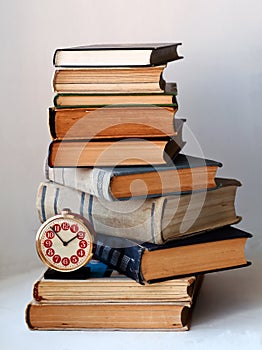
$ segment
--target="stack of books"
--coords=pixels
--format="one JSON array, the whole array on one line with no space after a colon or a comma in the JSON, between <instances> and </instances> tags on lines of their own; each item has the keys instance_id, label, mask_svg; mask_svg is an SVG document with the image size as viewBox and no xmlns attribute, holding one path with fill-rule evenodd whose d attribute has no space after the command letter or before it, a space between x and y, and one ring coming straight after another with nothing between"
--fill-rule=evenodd
<instances>
[{"instance_id":1,"label":"stack of books","mask_svg":"<svg viewBox=\"0 0 262 350\"><path fill-rule=\"evenodd\" d=\"M157 330L161 329L170 330L188 330L193 306L202 281L203 276L195 276L161 282L155 284L144 286L125 276L107 268L104 264L92 260L87 266L76 273L72 271L69 280L65 273L61 276L56 272L53 277L50 269L36 282L33 289L34 299L28 306L26 314L27 323L31 329L60 330L67 329L120 329L124 330L137 329Z\"/></svg>"},{"instance_id":2,"label":"stack of books","mask_svg":"<svg viewBox=\"0 0 262 350\"><path fill-rule=\"evenodd\" d=\"M189 328L192 310L203 274L215 271L247 266L244 250L246 241L251 235L232 226L240 221L235 209L235 199L237 190L241 184L236 180L217 177L218 168L222 166L221 162L182 154L183 142L182 131L185 119L177 119L176 83L164 82L164 70L169 62L182 58L177 51L179 44L148 44L144 45L89 46L56 50L54 57L55 66L59 68L54 73L55 107L49 109L49 124L52 137L46 167L46 181L40 184L37 196L37 209L42 222L68 208L89 220L96 232L94 258L104 264L106 273L94 278L91 271L97 263L91 264L84 273L62 273L62 277L49 271L37 281L34 287L34 300L27 307L27 323L31 329L150 329L183 330Z\"/></svg>"},{"instance_id":3,"label":"stack of books","mask_svg":"<svg viewBox=\"0 0 262 350\"><path fill-rule=\"evenodd\" d=\"M114 166L118 164L127 165L163 164L173 159L180 150L181 132L181 123L174 124L174 115L177 109L176 95L177 91L175 83L166 83L163 77L163 72L167 61L181 59L177 52L178 43L174 45L141 45L113 47L103 46L94 46L57 50L54 59L55 65L61 67L55 73L53 83L57 95L54 100L55 108L50 109L50 117L49 122L51 134L54 140L50 145L49 156L49 163L50 167L91 166Z\"/></svg>"}]
</instances>

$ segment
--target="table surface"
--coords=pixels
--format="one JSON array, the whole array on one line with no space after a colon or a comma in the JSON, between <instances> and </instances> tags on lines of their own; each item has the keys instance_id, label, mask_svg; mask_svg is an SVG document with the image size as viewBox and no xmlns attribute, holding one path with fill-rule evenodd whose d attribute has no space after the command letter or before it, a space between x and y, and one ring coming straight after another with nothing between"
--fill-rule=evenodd
<instances>
[{"instance_id":1,"label":"table surface","mask_svg":"<svg viewBox=\"0 0 262 350\"><path fill-rule=\"evenodd\" d=\"M259 250L253 258L253 263L250 267L234 270L214 273L206 275L194 311L190 330L186 332L159 332L85 331L32 331L27 328L24 318L26 305L32 298L32 288L33 284L41 274L41 269L35 269L26 273L2 279L0 291L0 346L1 350L11 350L19 348L32 349L68 350L90 346L100 349L104 348L111 349L120 347L126 349L158 349L162 347L166 349L222 349L245 349L249 348L253 350L262 349L262 286L261 277L262 255Z\"/></svg>"}]
</instances>

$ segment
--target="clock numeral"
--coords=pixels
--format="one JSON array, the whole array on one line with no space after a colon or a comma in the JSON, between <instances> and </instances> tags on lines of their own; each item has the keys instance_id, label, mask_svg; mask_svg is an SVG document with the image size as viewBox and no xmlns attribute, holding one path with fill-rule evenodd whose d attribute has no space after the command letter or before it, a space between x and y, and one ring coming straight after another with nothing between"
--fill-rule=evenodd
<instances>
[{"instance_id":1,"label":"clock numeral","mask_svg":"<svg viewBox=\"0 0 262 350\"><path fill-rule=\"evenodd\" d=\"M60 232L61 228L60 224L54 224L53 229L56 233Z\"/></svg>"},{"instance_id":2,"label":"clock numeral","mask_svg":"<svg viewBox=\"0 0 262 350\"><path fill-rule=\"evenodd\" d=\"M46 238L49 239L53 239L55 235L53 231L50 230L46 232Z\"/></svg>"},{"instance_id":3,"label":"clock numeral","mask_svg":"<svg viewBox=\"0 0 262 350\"><path fill-rule=\"evenodd\" d=\"M78 263L79 259L76 255L72 255L70 259L71 261L71 263L76 264Z\"/></svg>"},{"instance_id":4,"label":"clock numeral","mask_svg":"<svg viewBox=\"0 0 262 350\"><path fill-rule=\"evenodd\" d=\"M77 233L79 229L77 224L72 224L70 228L71 232L76 233Z\"/></svg>"},{"instance_id":5,"label":"clock numeral","mask_svg":"<svg viewBox=\"0 0 262 350\"><path fill-rule=\"evenodd\" d=\"M84 257L85 255L85 251L82 249L78 249L77 252L77 256L80 257Z\"/></svg>"},{"instance_id":6,"label":"clock numeral","mask_svg":"<svg viewBox=\"0 0 262 350\"><path fill-rule=\"evenodd\" d=\"M70 226L71 225L67 222L63 222L61 225L61 228L66 231L69 230Z\"/></svg>"},{"instance_id":7,"label":"clock numeral","mask_svg":"<svg viewBox=\"0 0 262 350\"><path fill-rule=\"evenodd\" d=\"M52 245L53 244L51 240L45 240L43 243L46 248L50 248Z\"/></svg>"},{"instance_id":8,"label":"clock numeral","mask_svg":"<svg viewBox=\"0 0 262 350\"><path fill-rule=\"evenodd\" d=\"M70 263L70 262L69 258L65 257L63 258L62 259L62 263L64 266L68 266Z\"/></svg>"},{"instance_id":9,"label":"clock numeral","mask_svg":"<svg viewBox=\"0 0 262 350\"><path fill-rule=\"evenodd\" d=\"M80 230L77 234L78 239L81 240L85 238L85 232L81 231Z\"/></svg>"},{"instance_id":10,"label":"clock numeral","mask_svg":"<svg viewBox=\"0 0 262 350\"><path fill-rule=\"evenodd\" d=\"M54 249L50 248L46 250L46 255L50 257L54 256L55 252Z\"/></svg>"},{"instance_id":11,"label":"clock numeral","mask_svg":"<svg viewBox=\"0 0 262 350\"><path fill-rule=\"evenodd\" d=\"M53 256L53 262L57 264L60 263L61 259L60 255L57 254Z\"/></svg>"},{"instance_id":12,"label":"clock numeral","mask_svg":"<svg viewBox=\"0 0 262 350\"><path fill-rule=\"evenodd\" d=\"M82 239L79 243L79 247L82 248L86 248L88 245L87 241L83 240Z\"/></svg>"}]
</instances>

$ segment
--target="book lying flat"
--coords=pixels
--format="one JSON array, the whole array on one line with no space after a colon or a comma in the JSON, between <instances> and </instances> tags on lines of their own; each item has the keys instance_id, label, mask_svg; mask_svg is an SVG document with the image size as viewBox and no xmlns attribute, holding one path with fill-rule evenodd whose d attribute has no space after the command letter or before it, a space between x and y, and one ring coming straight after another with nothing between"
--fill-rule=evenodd
<instances>
[{"instance_id":1,"label":"book lying flat","mask_svg":"<svg viewBox=\"0 0 262 350\"><path fill-rule=\"evenodd\" d=\"M67 93L72 94L76 93L79 94L83 93L84 94L93 93L91 94L98 93L127 93L125 94L134 93L148 93L146 94L162 92L169 93L176 92L176 83L168 83L162 80L160 86L159 82L155 83L125 83L121 84L111 83L106 84L102 83L82 84L61 84L55 83L55 91L59 94Z\"/></svg>"},{"instance_id":2,"label":"book lying flat","mask_svg":"<svg viewBox=\"0 0 262 350\"><path fill-rule=\"evenodd\" d=\"M166 66L165 64L161 66L147 67L121 67L77 68L73 68L59 69L55 71L53 79L53 87L55 92L62 93L93 93L97 92L116 93L132 93L141 92L148 93L166 91L172 91L176 90L176 84L165 83L167 82L163 78L163 72Z\"/></svg>"},{"instance_id":3,"label":"book lying flat","mask_svg":"<svg viewBox=\"0 0 262 350\"><path fill-rule=\"evenodd\" d=\"M183 331L189 329L191 317L191 307L184 305L170 302L148 303L129 303L125 302L119 303L102 303L90 302L86 303L80 302L63 303L59 302L55 303L41 303L33 301L27 305L26 314L26 323L31 330L123 330L146 330Z\"/></svg>"},{"instance_id":4,"label":"book lying flat","mask_svg":"<svg viewBox=\"0 0 262 350\"><path fill-rule=\"evenodd\" d=\"M160 244L173 239L231 224L238 222L241 219L236 215L234 203L237 189L240 184L237 180L217 179L217 189L206 191L198 191L186 194L125 201L110 201L64 186L51 182L41 183L38 190L36 206L39 214L39 217L42 222L53 216L59 214L63 208L69 208L74 212L83 216L92 223L96 232L100 232L104 234L117 236Z\"/></svg>"},{"instance_id":5,"label":"book lying flat","mask_svg":"<svg viewBox=\"0 0 262 350\"><path fill-rule=\"evenodd\" d=\"M120 165L124 166L157 165L161 165L171 163L172 161L181 150L184 145L177 145L175 137L152 138L148 139L138 138L102 139L80 140L76 139L72 140L55 140L50 143L48 154L48 165L51 167L82 167L115 166Z\"/></svg>"},{"instance_id":6,"label":"book lying flat","mask_svg":"<svg viewBox=\"0 0 262 350\"><path fill-rule=\"evenodd\" d=\"M87 267L80 268L81 277L74 277L68 273L58 273L53 270L47 270L44 275L39 278L35 283L33 289L33 295L35 300L43 303L64 302L104 302L121 303L126 302L130 303L167 302L186 303L189 308L192 303L196 285L202 281L203 275L186 277L144 286L112 269L104 268L103 274L99 274L95 272L90 271L90 266L103 264L101 262L95 263L91 260Z\"/></svg>"},{"instance_id":7,"label":"book lying flat","mask_svg":"<svg viewBox=\"0 0 262 350\"><path fill-rule=\"evenodd\" d=\"M185 120L181 119L174 120L175 111L158 107L121 107L106 107L102 108L94 109L71 108L65 109L49 108L49 129L53 139L74 139L125 138L149 138L171 136L176 135L182 127Z\"/></svg>"},{"instance_id":8,"label":"book lying flat","mask_svg":"<svg viewBox=\"0 0 262 350\"><path fill-rule=\"evenodd\" d=\"M177 49L181 43L147 43L143 44L112 44L90 45L67 48L57 49L54 54L54 66L67 67L77 66L81 67L96 66L149 66L162 65L168 62L184 58L178 54Z\"/></svg>"},{"instance_id":9,"label":"book lying flat","mask_svg":"<svg viewBox=\"0 0 262 350\"><path fill-rule=\"evenodd\" d=\"M96 241L94 258L98 259L113 268L142 284L157 282L163 280L195 274L204 273L246 266L250 264L245 257L245 245L247 240L251 234L229 226L214 230L213 232L209 231L172 241L163 245L159 245L146 242L142 243L117 237L97 234Z\"/></svg>"},{"instance_id":10,"label":"book lying flat","mask_svg":"<svg viewBox=\"0 0 262 350\"><path fill-rule=\"evenodd\" d=\"M153 83L160 82L163 72L167 65L160 65L162 66L146 67L102 67L80 68L73 68L59 69L55 70L53 80L54 90L56 85L57 84L107 84L114 83L118 84L133 83Z\"/></svg>"},{"instance_id":11,"label":"book lying flat","mask_svg":"<svg viewBox=\"0 0 262 350\"><path fill-rule=\"evenodd\" d=\"M217 187L215 178L218 168L222 166L220 162L182 154L181 153L176 156L173 165L125 167L118 166L114 167L74 168L51 168L46 164L45 168L46 178L54 182L109 200L159 196L177 193L194 191ZM179 138L176 138L178 145L183 141Z\"/></svg>"},{"instance_id":12,"label":"book lying flat","mask_svg":"<svg viewBox=\"0 0 262 350\"><path fill-rule=\"evenodd\" d=\"M178 105L176 98L177 91L173 83L172 85L173 87L172 92L164 93L166 92L152 93L95 93L97 94L91 93L61 93L57 94L54 98L54 106L58 108L82 108L93 107L116 106L114 107L121 106L119 107L128 106L130 107L135 106L150 106L167 107L177 109Z\"/></svg>"}]
</instances>

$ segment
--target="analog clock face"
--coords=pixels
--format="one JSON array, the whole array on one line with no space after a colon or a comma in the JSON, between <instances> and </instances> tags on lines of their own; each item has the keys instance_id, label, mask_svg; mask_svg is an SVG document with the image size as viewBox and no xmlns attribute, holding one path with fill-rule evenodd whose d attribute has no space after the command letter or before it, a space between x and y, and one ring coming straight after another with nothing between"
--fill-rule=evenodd
<instances>
[{"instance_id":1,"label":"analog clock face","mask_svg":"<svg viewBox=\"0 0 262 350\"><path fill-rule=\"evenodd\" d=\"M60 217L62 218L55 218L46 222L39 230L37 236L37 251L42 261L51 268L60 271L73 271L85 265L90 259L92 255L92 237L90 232L86 226L80 221L70 218Z\"/></svg>"}]
</instances>

